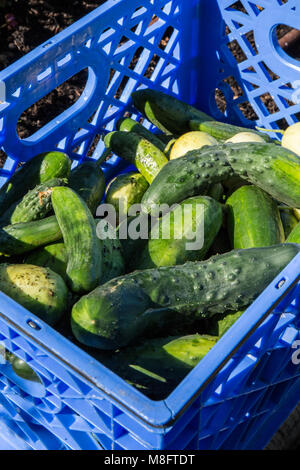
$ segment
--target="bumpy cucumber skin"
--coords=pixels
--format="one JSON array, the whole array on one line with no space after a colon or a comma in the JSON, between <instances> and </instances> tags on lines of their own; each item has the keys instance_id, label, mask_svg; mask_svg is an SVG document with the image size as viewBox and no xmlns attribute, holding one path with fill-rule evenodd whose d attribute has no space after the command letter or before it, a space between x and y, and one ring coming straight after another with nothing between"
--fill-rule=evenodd
<instances>
[{"instance_id":1,"label":"bumpy cucumber skin","mask_svg":"<svg viewBox=\"0 0 300 470\"><path fill-rule=\"evenodd\" d=\"M52 188L56 186L62 186L67 184L67 179L57 178L53 178L45 183L38 185L27 193L23 198L12 205L3 215L0 220L0 224L3 225L23 223L41 219L48 215L52 209L51 198Z\"/></svg>"},{"instance_id":2,"label":"bumpy cucumber skin","mask_svg":"<svg viewBox=\"0 0 300 470\"><path fill-rule=\"evenodd\" d=\"M163 167L168 161L164 153L149 141L141 136L132 132L113 131L105 136L104 142L107 148L108 148L117 155L132 163L144 177L148 183L152 183L153 180Z\"/></svg>"},{"instance_id":3,"label":"bumpy cucumber skin","mask_svg":"<svg viewBox=\"0 0 300 470\"><path fill-rule=\"evenodd\" d=\"M125 272L125 262L124 260L122 246L118 236L117 230L108 222L104 225L101 220L95 220L97 228L97 236L99 237L99 241L102 245L102 250L103 264L101 278L99 285L105 283L114 278L124 274Z\"/></svg>"},{"instance_id":4,"label":"bumpy cucumber skin","mask_svg":"<svg viewBox=\"0 0 300 470\"><path fill-rule=\"evenodd\" d=\"M249 305L287 264L300 252L300 246L296 244L282 244L274 246L233 251L213 257L206 261L189 262L179 266L165 267L135 272L112 280L82 298L72 308L72 331L76 338L85 345L101 349L115 349L125 346L142 334L163 329L177 324L181 318L190 318L192 322L197 318L206 317L229 310L239 310Z\"/></svg>"},{"instance_id":5,"label":"bumpy cucumber skin","mask_svg":"<svg viewBox=\"0 0 300 470\"><path fill-rule=\"evenodd\" d=\"M296 243L300 244L300 222L299 222L289 235L286 241L288 243Z\"/></svg>"},{"instance_id":6,"label":"bumpy cucumber skin","mask_svg":"<svg viewBox=\"0 0 300 470\"><path fill-rule=\"evenodd\" d=\"M255 186L243 186L236 191L227 199L226 204L228 210L227 225L232 247L235 249L241 249L274 245L285 242L284 231L278 207L275 201L261 189Z\"/></svg>"},{"instance_id":7,"label":"bumpy cucumber skin","mask_svg":"<svg viewBox=\"0 0 300 470\"><path fill-rule=\"evenodd\" d=\"M68 290L63 280L60 276L49 269L27 264L2 264L0 267L0 290L53 327L61 318L66 308L68 297Z\"/></svg>"},{"instance_id":8,"label":"bumpy cucumber skin","mask_svg":"<svg viewBox=\"0 0 300 470\"><path fill-rule=\"evenodd\" d=\"M0 213L2 213L8 209L10 205L19 200L30 190L34 188L37 185L45 182L53 178L66 178L69 176L71 165L71 161L65 153L54 151L37 155L17 170L12 176L9 181L2 186L0 190Z\"/></svg>"},{"instance_id":9,"label":"bumpy cucumber skin","mask_svg":"<svg viewBox=\"0 0 300 470\"><path fill-rule=\"evenodd\" d=\"M293 211L291 210L280 210L280 215L284 230L286 240L290 234L296 226L297 226L298 222L297 218L293 215Z\"/></svg>"},{"instance_id":10,"label":"bumpy cucumber skin","mask_svg":"<svg viewBox=\"0 0 300 470\"><path fill-rule=\"evenodd\" d=\"M147 129L141 124L134 120L130 118L121 118L117 123L117 131L133 132L145 138L158 148L164 153L166 146L161 139L160 139L152 132Z\"/></svg>"},{"instance_id":11,"label":"bumpy cucumber skin","mask_svg":"<svg viewBox=\"0 0 300 470\"><path fill-rule=\"evenodd\" d=\"M159 91L149 89L134 91L131 96L135 107L153 124L159 129L168 134L176 134L181 135L189 130L189 121L195 119L207 121L213 118L192 106L185 103L174 97Z\"/></svg>"},{"instance_id":12,"label":"bumpy cucumber skin","mask_svg":"<svg viewBox=\"0 0 300 470\"><path fill-rule=\"evenodd\" d=\"M223 152L219 145L200 150L195 150L187 153L186 156L170 161L164 166L144 195L142 201L142 208L145 213L149 213L153 216L157 216L157 205L166 204L170 206L175 203L179 203L185 199L192 196L206 193L210 185L216 183L221 182L234 174L233 170L227 161Z\"/></svg>"},{"instance_id":13,"label":"bumpy cucumber skin","mask_svg":"<svg viewBox=\"0 0 300 470\"><path fill-rule=\"evenodd\" d=\"M257 131L253 129L249 129L242 127L216 121L191 120L189 123L190 130L195 131L201 131L206 132L218 140L223 141L228 139L241 132L246 132L253 133L260 136L267 142L271 142L271 138L266 134L262 132Z\"/></svg>"},{"instance_id":14,"label":"bumpy cucumber skin","mask_svg":"<svg viewBox=\"0 0 300 470\"><path fill-rule=\"evenodd\" d=\"M32 252L25 259L25 263L48 268L60 275L66 281L66 275L67 263L68 259L66 250L65 246L63 242L59 242L50 244Z\"/></svg>"},{"instance_id":15,"label":"bumpy cucumber skin","mask_svg":"<svg viewBox=\"0 0 300 470\"><path fill-rule=\"evenodd\" d=\"M249 143L227 144L221 147L225 150L226 158L234 171L244 179L259 187L269 194L276 200L283 202L293 207L300 207L300 157L288 150L274 144L254 143Z\"/></svg>"},{"instance_id":16,"label":"bumpy cucumber skin","mask_svg":"<svg viewBox=\"0 0 300 470\"><path fill-rule=\"evenodd\" d=\"M41 220L10 225L0 228L0 253L7 255L19 255L31 251L40 246L46 245L53 242L58 241L62 239L62 234L55 216L51 216Z\"/></svg>"},{"instance_id":17,"label":"bumpy cucumber skin","mask_svg":"<svg viewBox=\"0 0 300 470\"><path fill-rule=\"evenodd\" d=\"M201 360L212 348L216 343L218 338L207 335L194 334L185 336L172 336L161 338L147 339L137 345L125 348L113 354L107 355L99 352L96 356L105 366L112 370L128 382L138 388L142 389L143 392L154 399L162 399L169 394L172 389L185 377L190 370L198 364Z\"/></svg>"},{"instance_id":18,"label":"bumpy cucumber skin","mask_svg":"<svg viewBox=\"0 0 300 470\"><path fill-rule=\"evenodd\" d=\"M99 284L101 276L102 264L102 246L96 234L96 224L91 213L83 199L74 192L71 188L65 187L55 187L52 192L52 204L60 228L63 236L68 258L67 271L67 281L72 291L76 293L82 293L89 292Z\"/></svg>"},{"instance_id":19,"label":"bumpy cucumber skin","mask_svg":"<svg viewBox=\"0 0 300 470\"><path fill-rule=\"evenodd\" d=\"M139 172L130 172L116 176L109 184L106 191L105 202L113 205L120 220L126 216L130 207L134 204L139 204L149 185L145 178Z\"/></svg>"},{"instance_id":20,"label":"bumpy cucumber skin","mask_svg":"<svg viewBox=\"0 0 300 470\"><path fill-rule=\"evenodd\" d=\"M174 161L169 161L157 176L144 195L142 202L144 212L155 213L155 205L165 203L171 205L177 202L181 202L184 198L198 194L203 188L205 181L211 184L227 180L235 174L264 190L276 200L284 203L292 207L300 207L300 157L288 150L274 144L252 143L223 144L206 148L201 151L196 150Z\"/></svg>"},{"instance_id":21,"label":"bumpy cucumber skin","mask_svg":"<svg viewBox=\"0 0 300 470\"><path fill-rule=\"evenodd\" d=\"M172 266L183 264L188 261L193 261L202 260L210 247L221 227L223 218L222 207L219 203L210 197L200 196L192 198L186 199L173 211L163 216L158 223L158 227L154 227L151 231L148 243L140 255L136 269L146 269L163 266ZM195 250L187 249L187 243L195 242L197 233L199 238L200 230L203 230L203 244L200 249ZM192 219L189 216L186 220L183 216L186 207L191 207ZM163 237L163 229L166 225L171 233L169 238ZM187 238L184 234L192 231L194 235L193 239ZM201 206L202 214L197 214L197 206ZM178 218L182 220L181 224L177 224ZM157 233L157 238L154 237Z\"/></svg>"},{"instance_id":22,"label":"bumpy cucumber skin","mask_svg":"<svg viewBox=\"0 0 300 470\"><path fill-rule=\"evenodd\" d=\"M71 188L85 201L91 212L94 215L98 206L101 202L104 195L105 187L105 180L104 173L95 161L86 161L81 164L71 171L69 179L69 187Z\"/></svg>"}]
</instances>

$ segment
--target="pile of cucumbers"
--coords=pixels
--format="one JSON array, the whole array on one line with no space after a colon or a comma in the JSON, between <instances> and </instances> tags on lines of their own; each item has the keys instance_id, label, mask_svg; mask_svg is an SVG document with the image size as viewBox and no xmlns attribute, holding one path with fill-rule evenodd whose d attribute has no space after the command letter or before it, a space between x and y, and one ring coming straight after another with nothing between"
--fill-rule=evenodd
<instances>
[{"instance_id":1,"label":"pile of cucumbers","mask_svg":"<svg viewBox=\"0 0 300 470\"><path fill-rule=\"evenodd\" d=\"M114 131L104 137L107 153L113 152L137 169L125 172L106 182L99 162L87 159L71 171L71 160L65 153L56 151L38 155L22 166L0 190L0 290L58 330L61 324L69 323L74 342L81 345L102 362L152 398L163 398L199 362L261 292L300 251L300 156L271 141L266 133L214 121L211 117L174 97L158 91L143 89L131 94L135 109L154 126L155 133L129 117L118 120ZM15 373L27 379L37 380L35 372L26 364L10 355ZM114 223L108 221L101 210L107 203L115 208L116 218ZM201 227L203 231L202 244L194 249L188 249ZM128 225L140 229L141 237L128 238ZM182 216L186 209L191 212L188 220ZM169 229L169 236L165 237L166 222ZM170 208L163 213L161 207Z\"/></svg>"}]
</instances>

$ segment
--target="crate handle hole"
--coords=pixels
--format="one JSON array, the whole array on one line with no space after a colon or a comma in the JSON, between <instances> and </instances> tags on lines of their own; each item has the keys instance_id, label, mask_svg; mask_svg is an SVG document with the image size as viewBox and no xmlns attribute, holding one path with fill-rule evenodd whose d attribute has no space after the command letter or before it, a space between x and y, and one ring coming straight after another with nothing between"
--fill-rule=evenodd
<instances>
[{"instance_id":1,"label":"crate handle hole","mask_svg":"<svg viewBox=\"0 0 300 470\"><path fill-rule=\"evenodd\" d=\"M27 321L28 326L29 326L33 329L37 331L41 330L41 326L37 324L37 323L30 319L28 320Z\"/></svg>"},{"instance_id":2,"label":"crate handle hole","mask_svg":"<svg viewBox=\"0 0 300 470\"><path fill-rule=\"evenodd\" d=\"M299 52L300 34L300 30L296 28L289 26L285 24L279 24L274 26L273 33L273 43L275 48L281 57L287 59L295 61L299 64Z\"/></svg>"},{"instance_id":3,"label":"crate handle hole","mask_svg":"<svg viewBox=\"0 0 300 470\"><path fill-rule=\"evenodd\" d=\"M285 284L286 280L284 277L283 279L282 279L276 284L276 288L279 289Z\"/></svg>"}]
</instances>

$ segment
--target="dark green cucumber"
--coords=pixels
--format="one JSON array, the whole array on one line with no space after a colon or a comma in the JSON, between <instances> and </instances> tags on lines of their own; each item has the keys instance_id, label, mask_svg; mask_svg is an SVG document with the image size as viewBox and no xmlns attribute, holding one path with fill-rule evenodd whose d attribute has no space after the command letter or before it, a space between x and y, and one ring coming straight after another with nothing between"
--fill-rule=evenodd
<instances>
[{"instance_id":1,"label":"dark green cucumber","mask_svg":"<svg viewBox=\"0 0 300 470\"><path fill-rule=\"evenodd\" d=\"M119 220L122 220L128 213L130 207L135 204L140 204L143 196L149 186L149 185L145 178L139 172L130 172L118 175L111 181L107 187L105 198L105 203L113 205Z\"/></svg>"},{"instance_id":2,"label":"dark green cucumber","mask_svg":"<svg viewBox=\"0 0 300 470\"><path fill-rule=\"evenodd\" d=\"M180 323L181 319L190 319L191 323L197 318L203 318L229 310L239 310L249 305L300 251L300 244L281 244L275 246L232 251L222 255L218 255L206 261L188 262L183 265L137 271L114 279L84 296L72 308L72 331L76 338L83 344L101 349L116 349L126 345L142 334L153 331L157 334L160 330Z\"/></svg>"},{"instance_id":3,"label":"dark green cucumber","mask_svg":"<svg viewBox=\"0 0 300 470\"><path fill-rule=\"evenodd\" d=\"M3 215L0 220L0 224L3 225L13 224L29 222L43 218L51 212L52 208L51 198L52 188L56 186L62 186L67 184L67 179L58 178L54 178L44 183L38 185L27 193L23 198L12 205Z\"/></svg>"},{"instance_id":4,"label":"dark green cucumber","mask_svg":"<svg viewBox=\"0 0 300 470\"><path fill-rule=\"evenodd\" d=\"M120 240L119 240L117 231L109 222L102 220L96 221L97 227L96 229L98 238L102 244L102 251L103 263L101 279L99 284L103 284L114 278L124 274L125 272L125 264L122 247Z\"/></svg>"},{"instance_id":5,"label":"dark green cucumber","mask_svg":"<svg viewBox=\"0 0 300 470\"><path fill-rule=\"evenodd\" d=\"M26 257L24 262L27 264L30 264L38 266L47 267L61 276L66 281L66 277L67 261L68 261L67 254L64 243L62 241L57 243L53 243L46 246L40 248L32 252Z\"/></svg>"},{"instance_id":6,"label":"dark green cucumber","mask_svg":"<svg viewBox=\"0 0 300 470\"><path fill-rule=\"evenodd\" d=\"M283 243L285 239L284 231L278 207L275 201L266 193L261 189L255 186L252 185L248 186L243 186L236 191L227 199L226 204L228 210L227 225L232 247L238 249L269 246Z\"/></svg>"},{"instance_id":7,"label":"dark green cucumber","mask_svg":"<svg viewBox=\"0 0 300 470\"><path fill-rule=\"evenodd\" d=\"M223 144L206 148L201 151L196 150L189 153L185 156L173 161L169 161L157 176L143 197L142 204L144 211L154 213L157 205L165 203L171 205L181 201L185 198L199 193L203 188L205 181L210 184L225 181L235 174L264 190L276 200L284 203L292 207L300 207L300 157L285 148L273 144L256 143L249 143Z\"/></svg>"},{"instance_id":8,"label":"dark green cucumber","mask_svg":"<svg viewBox=\"0 0 300 470\"><path fill-rule=\"evenodd\" d=\"M117 123L117 131L133 132L143 137L149 141L163 152L164 152L167 144L164 144L162 140L158 138L155 134L147 129L141 124L134 120L130 118L121 118Z\"/></svg>"},{"instance_id":9,"label":"dark green cucumber","mask_svg":"<svg viewBox=\"0 0 300 470\"><path fill-rule=\"evenodd\" d=\"M9 181L2 186L0 190L0 214L1 214L8 209L10 205L19 200L31 189L32 189L37 185L45 182L53 178L65 178L69 176L71 165L71 161L65 153L55 151L37 155L28 162L22 165L12 176Z\"/></svg>"},{"instance_id":10,"label":"dark green cucumber","mask_svg":"<svg viewBox=\"0 0 300 470\"><path fill-rule=\"evenodd\" d=\"M91 212L94 215L98 206L101 202L104 195L105 187L105 178L103 172L99 166L96 161L86 161L81 164L71 171L69 179L69 187L71 188L85 201Z\"/></svg>"},{"instance_id":11,"label":"dark green cucumber","mask_svg":"<svg viewBox=\"0 0 300 470\"><path fill-rule=\"evenodd\" d=\"M127 217L121 222L117 228L117 231L122 248L123 255L125 263L126 272L132 271L136 265L140 257L140 254L144 248L149 238L149 233L151 228L151 224L150 217L143 213L136 216ZM131 231L140 235L136 238L131 236Z\"/></svg>"},{"instance_id":12,"label":"dark green cucumber","mask_svg":"<svg viewBox=\"0 0 300 470\"><path fill-rule=\"evenodd\" d=\"M299 222L289 235L286 241L288 243L296 243L300 244L300 222Z\"/></svg>"},{"instance_id":13,"label":"dark green cucumber","mask_svg":"<svg viewBox=\"0 0 300 470\"><path fill-rule=\"evenodd\" d=\"M62 239L62 234L55 216L50 216L50 217L36 221L10 225L0 228L0 253L7 255L19 255L33 250L36 248Z\"/></svg>"},{"instance_id":14,"label":"dark green cucumber","mask_svg":"<svg viewBox=\"0 0 300 470\"><path fill-rule=\"evenodd\" d=\"M68 290L63 280L60 276L49 269L32 265L24 264L2 264L0 267L0 290L27 309L49 324L53 326L61 319L66 307L68 299Z\"/></svg>"},{"instance_id":15,"label":"dark green cucumber","mask_svg":"<svg viewBox=\"0 0 300 470\"><path fill-rule=\"evenodd\" d=\"M215 138L220 141L224 141L228 139L241 132L251 132L261 137L267 142L271 142L271 138L265 133L257 131L253 129L246 128L216 121L210 120L206 121L200 120L191 120L189 123L189 129L193 131L201 131L205 132L209 134Z\"/></svg>"},{"instance_id":16,"label":"dark green cucumber","mask_svg":"<svg viewBox=\"0 0 300 470\"><path fill-rule=\"evenodd\" d=\"M67 281L72 291L78 293L89 292L99 284L101 278L102 264L102 246L96 234L96 224L91 213L84 200L73 190L67 187L55 187L52 192L52 204L60 228L63 236L68 258L67 271Z\"/></svg>"},{"instance_id":17,"label":"dark green cucumber","mask_svg":"<svg viewBox=\"0 0 300 470\"><path fill-rule=\"evenodd\" d=\"M135 107L153 124L159 129L168 134L175 134L180 135L189 131L189 121L195 119L202 121L210 121L211 117L192 106L187 104L173 96L171 96L159 91L148 89L144 89L133 92L131 96Z\"/></svg>"},{"instance_id":18,"label":"dark green cucumber","mask_svg":"<svg viewBox=\"0 0 300 470\"><path fill-rule=\"evenodd\" d=\"M106 135L104 140L105 146L120 157L121 157L133 164L149 183L151 183L155 177L160 171L161 169L168 161L164 153L157 147L140 135L130 132L115 131Z\"/></svg>"},{"instance_id":19,"label":"dark green cucumber","mask_svg":"<svg viewBox=\"0 0 300 470\"><path fill-rule=\"evenodd\" d=\"M210 197L199 196L192 198L186 199L172 211L164 215L155 226L151 229L149 240L144 249L139 255L136 269L146 269L163 266L174 266L190 261L202 260L210 247L221 227L223 218L222 207L219 203Z\"/></svg>"},{"instance_id":20,"label":"dark green cucumber","mask_svg":"<svg viewBox=\"0 0 300 470\"><path fill-rule=\"evenodd\" d=\"M164 204L171 206L175 203L179 203L185 199L192 196L206 193L210 186L215 183L221 182L234 174L233 170L225 158L225 154L221 146L214 146L200 150L190 151L183 157L169 161L161 170L148 189L145 193L142 200L142 208L144 212L149 213L153 216L157 215L159 205Z\"/></svg>"},{"instance_id":21,"label":"dark green cucumber","mask_svg":"<svg viewBox=\"0 0 300 470\"><path fill-rule=\"evenodd\" d=\"M208 196L216 200L217 201L221 201L224 195L224 189L222 184L220 183L214 183L209 189L207 193Z\"/></svg>"},{"instance_id":22,"label":"dark green cucumber","mask_svg":"<svg viewBox=\"0 0 300 470\"><path fill-rule=\"evenodd\" d=\"M286 209L281 208L280 213L281 220L283 225L286 240L290 234L296 226L297 226L298 222L297 218L294 216L293 211L289 209L285 210Z\"/></svg>"},{"instance_id":23,"label":"dark green cucumber","mask_svg":"<svg viewBox=\"0 0 300 470\"><path fill-rule=\"evenodd\" d=\"M166 338L157 338L144 340L137 345L125 348L113 354L98 353L95 357L107 367L112 370L125 380L156 400L165 398L202 359L212 348L216 343L218 338L212 336L195 334L186 336L170 336Z\"/></svg>"}]
</instances>

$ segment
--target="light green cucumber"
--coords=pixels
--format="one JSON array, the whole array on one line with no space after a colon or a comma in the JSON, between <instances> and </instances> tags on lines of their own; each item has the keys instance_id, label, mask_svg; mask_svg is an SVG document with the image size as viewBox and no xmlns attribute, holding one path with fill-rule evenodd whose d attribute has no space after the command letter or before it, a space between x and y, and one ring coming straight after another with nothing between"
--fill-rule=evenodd
<instances>
[{"instance_id":1,"label":"light green cucumber","mask_svg":"<svg viewBox=\"0 0 300 470\"><path fill-rule=\"evenodd\" d=\"M66 309L68 298L68 290L63 280L60 276L49 269L37 266L25 264L2 264L0 267L0 290L53 327L61 318Z\"/></svg>"},{"instance_id":2,"label":"light green cucumber","mask_svg":"<svg viewBox=\"0 0 300 470\"><path fill-rule=\"evenodd\" d=\"M163 152L164 152L167 144L164 144L162 140L152 132L147 129L141 124L134 120L130 118L121 118L117 123L116 127L118 131L133 132L145 138L153 144Z\"/></svg>"}]
</instances>

